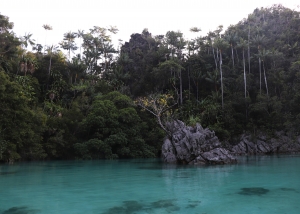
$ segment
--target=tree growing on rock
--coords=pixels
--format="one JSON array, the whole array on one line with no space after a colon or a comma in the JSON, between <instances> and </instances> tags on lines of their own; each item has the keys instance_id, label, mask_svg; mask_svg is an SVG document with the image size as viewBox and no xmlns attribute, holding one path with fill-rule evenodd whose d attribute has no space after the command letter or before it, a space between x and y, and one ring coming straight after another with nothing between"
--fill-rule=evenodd
<instances>
[{"instance_id":1,"label":"tree growing on rock","mask_svg":"<svg viewBox=\"0 0 300 214\"><path fill-rule=\"evenodd\" d=\"M171 108L178 104L177 100L176 102L173 96L169 94L162 94L156 93L158 94L152 94L145 97L140 97L136 99L135 103L142 108L146 110L155 116L160 127L166 132L168 136L172 136L171 135L170 131L166 128L164 124L163 117L166 116L164 117L171 115Z\"/></svg>"}]
</instances>

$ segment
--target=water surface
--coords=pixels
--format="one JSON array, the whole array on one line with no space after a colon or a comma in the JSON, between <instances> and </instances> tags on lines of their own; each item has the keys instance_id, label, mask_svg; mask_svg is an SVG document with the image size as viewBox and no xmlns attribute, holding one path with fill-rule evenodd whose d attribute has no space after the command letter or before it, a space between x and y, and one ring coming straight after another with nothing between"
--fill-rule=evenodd
<instances>
[{"instance_id":1,"label":"water surface","mask_svg":"<svg viewBox=\"0 0 300 214\"><path fill-rule=\"evenodd\" d=\"M233 165L199 167L167 165L162 163L158 159L144 160L81 161L34 162L26 163L17 163L13 165L0 165L0 214L23 214L74 213L99 214L186 213L193 214L246 213L281 213L296 214L300 213L300 156L271 156L245 157L240 159L239 164Z\"/></svg>"}]
</instances>

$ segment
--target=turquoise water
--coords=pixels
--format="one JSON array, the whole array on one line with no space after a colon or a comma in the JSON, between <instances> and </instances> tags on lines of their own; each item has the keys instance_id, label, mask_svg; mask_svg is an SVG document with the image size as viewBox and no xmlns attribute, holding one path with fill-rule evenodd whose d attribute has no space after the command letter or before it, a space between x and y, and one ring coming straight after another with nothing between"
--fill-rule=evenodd
<instances>
[{"instance_id":1,"label":"turquoise water","mask_svg":"<svg viewBox=\"0 0 300 214\"><path fill-rule=\"evenodd\" d=\"M166 165L161 163L157 159L147 160L82 161L33 162L27 163L17 163L13 165L0 165L0 214L10 214L57 213L66 214L70 213L87 214L125 214L160 213L216 214L223 213L237 214L258 213L287 214L300 213L300 156L262 156L258 157L241 158L238 165L215 166L203 167Z\"/></svg>"}]
</instances>

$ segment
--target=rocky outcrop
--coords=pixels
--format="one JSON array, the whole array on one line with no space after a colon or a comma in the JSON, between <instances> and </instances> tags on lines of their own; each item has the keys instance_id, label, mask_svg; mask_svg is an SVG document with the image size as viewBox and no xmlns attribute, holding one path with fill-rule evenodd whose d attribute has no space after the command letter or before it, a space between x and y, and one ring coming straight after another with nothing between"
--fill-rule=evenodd
<instances>
[{"instance_id":1,"label":"rocky outcrop","mask_svg":"<svg viewBox=\"0 0 300 214\"><path fill-rule=\"evenodd\" d=\"M236 158L231 155L228 150L222 147L220 142L214 132L208 129L203 129L201 125L197 123L195 127L186 126L182 121L177 120L166 124L167 130L170 130L171 136L165 139L162 148L162 157L165 162L172 163L199 164L220 164L235 163L237 162Z\"/></svg>"},{"instance_id":2,"label":"rocky outcrop","mask_svg":"<svg viewBox=\"0 0 300 214\"><path fill-rule=\"evenodd\" d=\"M258 136L254 137L253 136L249 134L245 134L241 135L239 142L235 145L230 148L229 150L235 155L245 155L262 154L285 153L296 153L300 152L300 136L294 138L290 137L283 132L276 132L273 137L268 138L263 134L259 134Z\"/></svg>"}]
</instances>

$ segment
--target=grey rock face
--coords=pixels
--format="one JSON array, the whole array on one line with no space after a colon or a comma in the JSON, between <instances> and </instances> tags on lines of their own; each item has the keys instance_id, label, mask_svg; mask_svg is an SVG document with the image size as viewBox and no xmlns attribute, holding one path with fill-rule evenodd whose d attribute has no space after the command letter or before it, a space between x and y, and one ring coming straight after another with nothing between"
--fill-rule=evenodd
<instances>
[{"instance_id":1,"label":"grey rock face","mask_svg":"<svg viewBox=\"0 0 300 214\"><path fill-rule=\"evenodd\" d=\"M194 127L187 126L181 121L176 120L167 124L167 129L172 133L170 139L166 138L163 144L162 149L162 157L165 162L172 163L199 164L220 164L235 163L236 159L224 148L220 148L221 144L214 132L208 129L204 129L199 123Z\"/></svg>"},{"instance_id":2,"label":"grey rock face","mask_svg":"<svg viewBox=\"0 0 300 214\"><path fill-rule=\"evenodd\" d=\"M204 153L201 156L207 161L211 164L227 164L231 163L236 162L236 160L229 152L229 151L223 148L216 148L212 150Z\"/></svg>"},{"instance_id":3,"label":"grey rock face","mask_svg":"<svg viewBox=\"0 0 300 214\"><path fill-rule=\"evenodd\" d=\"M268 139L265 135L261 134L258 135L255 139L249 135L244 135L246 134L241 135L239 143L234 146L230 149L231 152L236 155L257 154L262 154L285 153L296 153L300 152L300 137L296 137L296 140L292 138L287 136L284 132L276 132L275 137Z\"/></svg>"}]
</instances>

